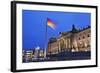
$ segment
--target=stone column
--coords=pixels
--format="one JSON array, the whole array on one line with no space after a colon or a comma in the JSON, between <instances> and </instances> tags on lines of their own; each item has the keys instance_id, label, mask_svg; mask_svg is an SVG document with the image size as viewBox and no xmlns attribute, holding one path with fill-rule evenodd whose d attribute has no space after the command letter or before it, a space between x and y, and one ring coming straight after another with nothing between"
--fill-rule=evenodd
<instances>
[{"instance_id":1,"label":"stone column","mask_svg":"<svg viewBox=\"0 0 100 73\"><path fill-rule=\"evenodd\" d=\"M69 48L71 48L70 39L68 39L69 41Z\"/></svg>"},{"instance_id":2,"label":"stone column","mask_svg":"<svg viewBox=\"0 0 100 73\"><path fill-rule=\"evenodd\" d=\"M59 40L58 45L59 53L61 51L60 48L61 50L60 46L60 42Z\"/></svg>"},{"instance_id":3,"label":"stone column","mask_svg":"<svg viewBox=\"0 0 100 73\"><path fill-rule=\"evenodd\" d=\"M77 40L74 41L75 46L75 50L78 51L78 49Z\"/></svg>"},{"instance_id":4,"label":"stone column","mask_svg":"<svg viewBox=\"0 0 100 73\"><path fill-rule=\"evenodd\" d=\"M65 42L66 46L66 49L68 49L68 42L66 38L66 44Z\"/></svg>"}]
</instances>

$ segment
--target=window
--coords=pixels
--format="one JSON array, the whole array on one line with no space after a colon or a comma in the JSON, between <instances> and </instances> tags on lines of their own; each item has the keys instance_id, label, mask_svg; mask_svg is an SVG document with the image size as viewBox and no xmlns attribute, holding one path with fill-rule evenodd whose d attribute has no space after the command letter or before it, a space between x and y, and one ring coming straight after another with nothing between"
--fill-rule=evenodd
<instances>
[{"instance_id":1,"label":"window","mask_svg":"<svg viewBox=\"0 0 100 73\"><path fill-rule=\"evenodd\" d=\"M80 36L79 39L80 41Z\"/></svg>"},{"instance_id":2,"label":"window","mask_svg":"<svg viewBox=\"0 0 100 73\"><path fill-rule=\"evenodd\" d=\"M83 40L85 38L83 35Z\"/></svg>"},{"instance_id":3,"label":"window","mask_svg":"<svg viewBox=\"0 0 100 73\"><path fill-rule=\"evenodd\" d=\"M88 37L90 37L89 33L87 36Z\"/></svg>"}]
</instances>

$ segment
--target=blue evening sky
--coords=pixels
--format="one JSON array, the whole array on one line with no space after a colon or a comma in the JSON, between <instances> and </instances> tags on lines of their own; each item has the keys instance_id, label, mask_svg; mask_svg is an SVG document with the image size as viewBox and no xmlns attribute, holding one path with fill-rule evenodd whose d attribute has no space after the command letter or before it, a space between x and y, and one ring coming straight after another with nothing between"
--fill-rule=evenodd
<instances>
[{"instance_id":1,"label":"blue evening sky","mask_svg":"<svg viewBox=\"0 0 100 73\"><path fill-rule=\"evenodd\" d=\"M47 11L43 11L27 10L23 10L22 13L22 22L23 26L22 31L23 35L22 33L23 37L22 36L23 40L22 42L23 46L23 49L33 49L38 46L43 49L45 47L46 39L46 35L47 35L47 39L51 38L52 37L57 37L59 36L59 32L66 32L71 30L72 28L73 23L77 29L81 29L85 27L86 27L91 24L91 14L89 13L84 13L80 12L82 13L76 12L61 12ZM47 33L46 32L47 18L48 18L53 21L56 25L56 28L54 29L50 28L52 27L47 27Z\"/></svg>"}]
</instances>

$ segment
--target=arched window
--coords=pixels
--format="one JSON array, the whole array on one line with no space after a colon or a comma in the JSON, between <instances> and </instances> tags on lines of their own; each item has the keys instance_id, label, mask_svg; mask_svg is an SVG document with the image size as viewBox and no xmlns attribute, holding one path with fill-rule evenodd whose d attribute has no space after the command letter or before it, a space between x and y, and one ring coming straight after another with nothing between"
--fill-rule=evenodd
<instances>
[{"instance_id":1,"label":"arched window","mask_svg":"<svg viewBox=\"0 0 100 73\"><path fill-rule=\"evenodd\" d=\"M80 41L80 36L79 39Z\"/></svg>"},{"instance_id":2,"label":"arched window","mask_svg":"<svg viewBox=\"0 0 100 73\"><path fill-rule=\"evenodd\" d=\"M86 36L83 36L83 40L85 37Z\"/></svg>"},{"instance_id":3,"label":"arched window","mask_svg":"<svg viewBox=\"0 0 100 73\"><path fill-rule=\"evenodd\" d=\"M89 33L87 36L88 37L90 37Z\"/></svg>"}]
</instances>

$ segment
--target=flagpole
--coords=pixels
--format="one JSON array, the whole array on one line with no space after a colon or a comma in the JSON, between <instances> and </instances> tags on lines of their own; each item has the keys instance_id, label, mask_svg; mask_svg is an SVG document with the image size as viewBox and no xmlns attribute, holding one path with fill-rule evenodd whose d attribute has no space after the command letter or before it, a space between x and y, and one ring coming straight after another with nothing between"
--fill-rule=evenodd
<instances>
[{"instance_id":1,"label":"flagpole","mask_svg":"<svg viewBox=\"0 0 100 73\"><path fill-rule=\"evenodd\" d=\"M46 30L45 39L46 43L45 44L45 54L44 55L46 59L46 51L47 47L46 49L47 43L47 24L48 18L46 21Z\"/></svg>"},{"instance_id":2,"label":"flagpole","mask_svg":"<svg viewBox=\"0 0 100 73\"><path fill-rule=\"evenodd\" d=\"M47 17L46 24L46 30L45 39L46 43L45 41L45 46L44 57L46 58L47 51L48 47L47 49L48 45L47 47L48 44L48 41L47 36L48 38L47 34L48 36L47 32L48 34L47 29L47 25L54 29L55 29L55 24L48 18Z\"/></svg>"}]
</instances>

